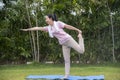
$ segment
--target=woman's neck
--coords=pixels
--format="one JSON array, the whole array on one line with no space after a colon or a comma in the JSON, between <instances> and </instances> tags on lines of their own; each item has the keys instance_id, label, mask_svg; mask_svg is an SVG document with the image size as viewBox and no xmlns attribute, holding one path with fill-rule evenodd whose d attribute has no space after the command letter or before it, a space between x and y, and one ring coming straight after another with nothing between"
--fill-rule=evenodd
<instances>
[{"instance_id":1,"label":"woman's neck","mask_svg":"<svg viewBox=\"0 0 120 80\"><path fill-rule=\"evenodd\" d=\"M54 21L51 21L50 25L53 26L54 25Z\"/></svg>"}]
</instances>

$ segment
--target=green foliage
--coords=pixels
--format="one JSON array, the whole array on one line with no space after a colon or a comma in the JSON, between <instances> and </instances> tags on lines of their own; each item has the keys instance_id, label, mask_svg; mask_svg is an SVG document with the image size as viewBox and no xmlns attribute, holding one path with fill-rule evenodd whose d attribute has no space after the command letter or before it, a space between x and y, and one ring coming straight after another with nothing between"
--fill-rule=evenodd
<instances>
[{"instance_id":1,"label":"green foliage","mask_svg":"<svg viewBox=\"0 0 120 80\"><path fill-rule=\"evenodd\" d=\"M30 15L31 22L32 26L36 26L36 17L38 21L38 26L46 26L44 16L47 14L52 13L56 13L58 17L58 19L83 31L83 35L85 42L85 50L86 48L85 54L81 55L80 57L80 61L84 63L96 63L108 61L112 61L112 42L110 18L110 14L109 9L114 13L113 17L115 44L115 56L118 62L119 60L120 62L120 29L120 23L119 25L120 19L120 4L119 6L120 1L118 0L85 0L42 0L28 0L28 8ZM30 27L29 24L28 18L25 6L25 0L17 0L17 3L14 5L8 1L4 2L5 4L4 8L0 11L0 58L0 62L7 63L16 62L25 62L29 60L33 60L34 56L32 51L30 39L31 35L29 33L20 31L21 28L26 28ZM48 33L43 32L39 32L39 38L40 58L40 62L51 61L55 62L53 63L63 62L62 50L56 39L51 39L48 37ZM76 41L77 41L77 33L73 31L68 30L64 30L73 36ZM73 51L72 50L71 56L71 60L75 60L78 59L78 55L73 53L77 53ZM77 13L74 15L71 13L73 12ZM37 2L37 5L33 4ZM36 38L35 41L37 41ZM31 12L33 11L34 13Z\"/></svg>"}]
</instances>

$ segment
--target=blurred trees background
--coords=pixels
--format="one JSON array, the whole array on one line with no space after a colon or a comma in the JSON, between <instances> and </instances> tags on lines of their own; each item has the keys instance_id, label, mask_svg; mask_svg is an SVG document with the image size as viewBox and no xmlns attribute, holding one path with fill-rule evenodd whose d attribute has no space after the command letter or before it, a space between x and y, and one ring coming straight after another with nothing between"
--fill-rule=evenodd
<instances>
[{"instance_id":1,"label":"blurred trees background","mask_svg":"<svg viewBox=\"0 0 120 80\"><path fill-rule=\"evenodd\" d=\"M85 42L85 52L83 55L79 55L76 51L72 50L71 55L71 61L79 61L79 63L93 63L114 62L120 62L120 4L119 6L120 2L119 0L0 0L0 64L18 64L25 63L28 61L43 62L48 61L52 61L55 63L63 63L63 59L61 46L59 45L57 40L55 38L53 39L49 38L48 33L39 31L29 32L23 32L19 29L26 28L37 26L46 26L44 16L50 13L55 13L58 17L58 19L64 22L82 30ZM77 37L77 33L74 31L64 29L67 32L74 37L77 42Z\"/></svg>"}]
</instances>

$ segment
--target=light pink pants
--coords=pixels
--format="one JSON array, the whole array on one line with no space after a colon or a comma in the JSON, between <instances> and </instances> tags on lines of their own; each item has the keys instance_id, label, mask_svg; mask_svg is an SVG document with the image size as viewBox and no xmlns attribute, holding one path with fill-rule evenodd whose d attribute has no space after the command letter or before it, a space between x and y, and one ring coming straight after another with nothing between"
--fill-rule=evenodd
<instances>
[{"instance_id":1,"label":"light pink pants","mask_svg":"<svg viewBox=\"0 0 120 80\"><path fill-rule=\"evenodd\" d=\"M72 48L78 52L79 53L83 54L84 52L84 41L82 37L82 34L80 38L79 36L79 44L71 37L69 40L62 45L63 55L65 63L65 75L69 75L70 71L70 52L71 48Z\"/></svg>"}]
</instances>

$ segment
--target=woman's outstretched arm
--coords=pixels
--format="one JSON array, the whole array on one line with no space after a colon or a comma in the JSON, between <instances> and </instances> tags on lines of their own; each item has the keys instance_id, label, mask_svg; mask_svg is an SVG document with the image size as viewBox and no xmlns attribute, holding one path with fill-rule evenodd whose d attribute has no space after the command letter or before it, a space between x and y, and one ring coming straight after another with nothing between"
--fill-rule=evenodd
<instances>
[{"instance_id":1,"label":"woman's outstretched arm","mask_svg":"<svg viewBox=\"0 0 120 80\"><path fill-rule=\"evenodd\" d=\"M21 29L19 30L26 31L37 31L38 30L45 31L44 27L31 27L33 28Z\"/></svg>"}]
</instances>

